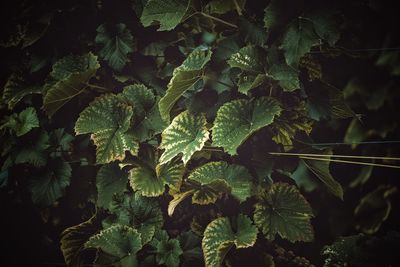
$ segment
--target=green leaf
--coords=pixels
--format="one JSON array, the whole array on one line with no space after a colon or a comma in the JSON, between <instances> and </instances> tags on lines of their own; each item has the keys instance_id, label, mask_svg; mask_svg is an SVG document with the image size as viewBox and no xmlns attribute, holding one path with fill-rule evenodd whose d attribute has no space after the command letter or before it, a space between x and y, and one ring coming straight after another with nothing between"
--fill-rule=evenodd
<instances>
[{"instance_id":1,"label":"green leaf","mask_svg":"<svg viewBox=\"0 0 400 267\"><path fill-rule=\"evenodd\" d=\"M189 7L190 0L172 0L168 1L158 0L149 0L143 10L140 20L144 27L148 27L156 21L160 26L157 31L169 31L175 28L181 22Z\"/></svg>"},{"instance_id":2,"label":"green leaf","mask_svg":"<svg viewBox=\"0 0 400 267\"><path fill-rule=\"evenodd\" d=\"M239 24L239 30L240 34L244 40L246 44L250 44L262 46L266 43L268 38L268 34L264 27L256 22L253 22L244 18L245 17L240 17Z\"/></svg>"},{"instance_id":3,"label":"green leaf","mask_svg":"<svg viewBox=\"0 0 400 267\"><path fill-rule=\"evenodd\" d=\"M330 173L329 169L329 165L330 165L329 161L324 161L309 159L302 159L302 160L308 169L318 177L324 184L329 191L334 195L342 200L343 200L343 190L341 185L334 179ZM323 153L327 155L332 155L332 151L331 150L327 150L323 152ZM316 152L320 153L320 151L316 150Z\"/></svg>"},{"instance_id":4,"label":"green leaf","mask_svg":"<svg viewBox=\"0 0 400 267\"><path fill-rule=\"evenodd\" d=\"M246 2L246 0L212 0L206 5L205 9L209 11L210 13L215 14L224 14L230 11L233 11L239 9L239 10L243 10L245 6Z\"/></svg>"},{"instance_id":5,"label":"green leaf","mask_svg":"<svg viewBox=\"0 0 400 267\"><path fill-rule=\"evenodd\" d=\"M355 218L356 229L370 235L376 233L380 228L383 222L386 221L390 214L392 207L391 198L399 191L396 187L389 185L381 185L373 191L364 196L360 201L356 208L354 212Z\"/></svg>"},{"instance_id":6,"label":"green leaf","mask_svg":"<svg viewBox=\"0 0 400 267\"><path fill-rule=\"evenodd\" d=\"M165 95L161 99L159 103L159 108L162 118L166 121L170 122L170 112L172 108L176 102L183 94L187 90L195 84L202 79L203 74L203 70L207 62L210 61L212 52L210 50L204 51L197 49L190 53L189 55L182 64L173 71L173 76L168 85L168 88Z\"/></svg>"},{"instance_id":7,"label":"green leaf","mask_svg":"<svg viewBox=\"0 0 400 267\"><path fill-rule=\"evenodd\" d=\"M120 193L125 191L128 180L128 176L126 172L122 171L119 166L115 163L110 163L112 164L103 165L99 170L96 177L97 199L96 203L98 207L108 208L110 203L112 201L114 193Z\"/></svg>"},{"instance_id":8,"label":"green leaf","mask_svg":"<svg viewBox=\"0 0 400 267\"><path fill-rule=\"evenodd\" d=\"M231 220L226 217L218 218L211 222L206 228L202 242L202 246L206 267L220 267L226 254L234 245L238 248L247 248L252 246L255 244L257 237L257 229L246 215L239 214L238 217Z\"/></svg>"},{"instance_id":9,"label":"green leaf","mask_svg":"<svg viewBox=\"0 0 400 267\"><path fill-rule=\"evenodd\" d=\"M183 252L181 257L182 257L183 264L187 264L184 266L190 266L191 261L194 260L202 259L203 254L201 248L201 239L191 231L187 231L185 232L181 232L179 236L178 237L179 242Z\"/></svg>"},{"instance_id":10,"label":"green leaf","mask_svg":"<svg viewBox=\"0 0 400 267\"><path fill-rule=\"evenodd\" d=\"M291 4L291 3L286 0L271 0L264 10L264 26L269 32L281 24L281 20L284 14L287 13L287 6Z\"/></svg>"},{"instance_id":11,"label":"green leaf","mask_svg":"<svg viewBox=\"0 0 400 267\"><path fill-rule=\"evenodd\" d=\"M184 111L174 118L170 125L162 132L162 140L160 148L165 150L160 158L160 164L164 164L168 162L178 155L182 153L182 159L185 165L187 163L195 152L201 150L205 143L209 138L209 133L207 127L207 122L204 114L196 115L192 114L187 111Z\"/></svg>"},{"instance_id":12,"label":"green leaf","mask_svg":"<svg viewBox=\"0 0 400 267\"><path fill-rule=\"evenodd\" d=\"M8 109L12 110L25 96L33 94L40 94L43 89L39 86L33 85L25 79L21 73L17 72L11 75L4 86L3 91L1 102L8 105Z\"/></svg>"},{"instance_id":13,"label":"green leaf","mask_svg":"<svg viewBox=\"0 0 400 267\"><path fill-rule=\"evenodd\" d=\"M183 164L179 163L178 160L173 160L163 165L159 164L155 167L146 165L135 168L131 170L129 178L132 189L144 196L151 197L159 196L163 194L165 190L165 185L175 188L179 188L182 181L183 175L185 170Z\"/></svg>"},{"instance_id":14,"label":"green leaf","mask_svg":"<svg viewBox=\"0 0 400 267\"><path fill-rule=\"evenodd\" d=\"M269 97L261 97L259 98L250 100L242 99L236 100L226 103L218 110L212 131L213 145L223 147L225 151L231 155L237 154L237 148L256 131L272 123L275 117L280 115L281 109L278 101Z\"/></svg>"},{"instance_id":15,"label":"green leaf","mask_svg":"<svg viewBox=\"0 0 400 267\"><path fill-rule=\"evenodd\" d=\"M138 266L136 255L138 251L142 248L141 234L135 229L124 225L115 225L103 230L99 233L91 237L85 244L85 248L94 248L99 249L103 252L116 258L121 265L121 267L128 266Z\"/></svg>"},{"instance_id":16,"label":"green leaf","mask_svg":"<svg viewBox=\"0 0 400 267\"><path fill-rule=\"evenodd\" d=\"M320 38L328 42L330 46L334 46L337 41L338 41L340 37L340 33L339 28L337 21L338 14L333 10L320 10L320 11L309 16L310 19L313 23L315 31Z\"/></svg>"},{"instance_id":17,"label":"green leaf","mask_svg":"<svg viewBox=\"0 0 400 267\"><path fill-rule=\"evenodd\" d=\"M165 265L168 267L178 267L180 262L180 257L183 252L180 245L179 240L175 239L170 239L166 231L164 230L159 230L155 235L153 239L150 244L154 249L156 256L156 262L160 265Z\"/></svg>"},{"instance_id":18,"label":"green leaf","mask_svg":"<svg viewBox=\"0 0 400 267\"><path fill-rule=\"evenodd\" d=\"M293 66L297 66L299 62L301 57L308 53L313 45L317 43L318 39L314 31L312 23L308 21L303 19L299 19L298 21L292 23L287 31L284 35L282 43L282 47L285 52L284 52L287 64Z\"/></svg>"},{"instance_id":19,"label":"green leaf","mask_svg":"<svg viewBox=\"0 0 400 267\"><path fill-rule=\"evenodd\" d=\"M105 24L100 25L97 29L97 34L95 40L96 43L102 47L99 53L100 57L108 62L109 66L115 70L120 71L126 64L129 61L128 54L134 51L135 45L133 37L129 29L122 23L117 24L112 26L114 27L109 27Z\"/></svg>"},{"instance_id":20,"label":"green leaf","mask_svg":"<svg viewBox=\"0 0 400 267\"><path fill-rule=\"evenodd\" d=\"M155 96L152 90L148 88L142 84L135 84L124 87L123 92L119 95L128 105L132 106L133 110L133 121L135 122L132 128L132 134L141 142L145 141L151 138L156 134L160 133L167 127L167 123L162 120L159 110L158 105L158 100Z\"/></svg>"},{"instance_id":21,"label":"green leaf","mask_svg":"<svg viewBox=\"0 0 400 267\"><path fill-rule=\"evenodd\" d=\"M252 182L252 177L246 168L242 166L234 164L229 164L225 162L209 162L197 168L190 173L188 180L198 181L202 186L212 186L212 184L218 181L224 184L226 188L226 192L230 193L241 202L245 201L249 197L251 196Z\"/></svg>"},{"instance_id":22,"label":"green leaf","mask_svg":"<svg viewBox=\"0 0 400 267\"><path fill-rule=\"evenodd\" d=\"M247 95L250 90L257 87L261 85L267 80L267 76L264 74L259 74L255 75L242 73L239 76L238 86L238 90L239 92Z\"/></svg>"},{"instance_id":23,"label":"green leaf","mask_svg":"<svg viewBox=\"0 0 400 267\"><path fill-rule=\"evenodd\" d=\"M49 169L44 172L30 181L30 190L32 194L32 201L36 204L43 206L48 206L54 203L58 199L64 195L65 188L70 185L70 179L72 170L70 164L59 159L56 159L48 165Z\"/></svg>"},{"instance_id":24,"label":"green leaf","mask_svg":"<svg viewBox=\"0 0 400 267\"><path fill-rule=\"evenodd\" d=\"M39 127L39 121L37 116L36 111L33 107L29 107L18 113L20 114L15 113L10 116L6 119L6 122L1 125L0 129L7 128L11 129L15 132L17 136L20 136L24 135L33 129Z\"/></svg>"},{"instance_id":25,"label":"green leaf","mask_svg":"<svg viewBox=\"0 0 400 267\"><path fill-rule=\"evenodd\" d=\"M90 53L80 56L75 56L71 55L63 58L58 61L53 65L53 69L50 75L55 80L54 84L49 85L49 88L43 100L43 104L44 108L50 117L55 114L58 110L75 97L81 94L88 88L87 84L90 79L95 75L97 70L100 66L97 60L97 56Z\"/></svg>"},{"instance_id":26,"label":"green leaf","mask_svg":"<svg viewBox=\"0 0 400 267\"><path fill-rule=\"evenodd\" d=\"M285 64L273 64L269 70L269 76L275 80L279 81L279 85L281 86L283 90L287 92L291 92L295 90L300 88L300 84L299 75L298 71L292 67Z\"/></svg>"},{"instance_id":27,"label":"green leaf","mask_svg":"<svg viewBox=\"0 0 400 267\"><path fill-rule=\"evenodd\" d=\"M261 48L249 45L240 49L237 53L231 55L231 56L227 62L231 68L236 67L244 71L249 72L254 74L263 73L264 71L264 63L265 53Z\"/></svg>"},{"instance_id":28,"label":"green leaf","mask_svg":"<svg viewBox=\"0 0 400 267\"><path fill-rule=\"evenodd\" d=\"M99 222L99 215L95 214L88 220L82 223L68 228L63 231L61 235L60 246L62 252L64 257L65 262L68 267L82 267L84 262L82 258L85 250L84 244L87 242L90 237L96 233L101 226Z\"/></svg>"},{"instance_id":29,"label":"green leaf","mask_svg":"<svg viewBox=\"0 0 400 267\"><path fill-rule=\"evenodd\" d=\"M92 133L91 138L94 142L96 146L96 163L101 164L108 163L117 160L123 160L125 157L125 151L130 151L133 155L137 154L138 148L138 143L127 131L130 126L131 118L133 114L132 107L123 104L117 96L109 94L97 98L84 110L81 113L75 125L75 130L76 134L85 134Z\"/></svg>"},{"instance_id":30,"label":"green leaf","mask_svg":"<svg viewBox=\"0 0 400 267\"><path fill-rule=\"evenodd\" d=\"M116 223L131 226L138 230L141 234L143 244L149 242L152 238L156 229L163 227L163 216L159 205L156 199L143 197L138 194L126 194L120 194L115 196L109 207L109 209L112 215L107 222L110 226Z\"/></svg>"},{"instance_id":31,"label":"green leaf","mask_svg":"<svg viewBox=\"0 0 400 267\"><path fill-rule=\"evenodd\" d=\"M313 215L311 207L297 189L296 187L285 183L274 183L270 189L260 196L259 202L255 205L254 218L254 222L261 230L267 239L274 240L277 233L283 238L287 239L292 242L299 241L313 241L313 230L309 220Z\"/></svg>"},{"instance_id":32,"label":"green leaf","mask_svg":"<svg viewBox=\"0 0 400 267\"><path fill-rule=\"evenodd\" d=\"M19 147L15 153L15 164L29 163L36 167L40 167L45 165L47 161L47 151L46 151L49 147L49 137L47 132L41 131L39 135L34 138L29 139L28 143L23 143L21 147Z\"/></svg>"}]
</instances>

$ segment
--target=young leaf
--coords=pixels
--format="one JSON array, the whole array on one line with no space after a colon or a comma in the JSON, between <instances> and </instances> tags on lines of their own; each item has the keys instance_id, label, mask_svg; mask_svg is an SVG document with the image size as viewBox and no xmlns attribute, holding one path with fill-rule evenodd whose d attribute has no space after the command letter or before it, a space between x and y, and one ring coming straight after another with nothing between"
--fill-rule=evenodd
<instances>
[{"instance_id":1,"label":"young leaf","mask_svg":"<svg viewBox=\"0 0 400 267\"><path fill-rule=\"evenodd\" d=\"M85 248L94 248L99 249L103 252L116 258L121 266L137 266L138 264L136 254L142 247L141 235L136 229L123 225L115 225L103 230L99 233L91 237L85 244Z\"/></svg>"},{"instance_id":2,"label":"young leaf","mask_svg":"<svg viewBox=\"0 0 400 267\"><path fill-rule=\"evenodd\" d=\"M299 62L301 57L308 53L313 45L317 43L318 39L314 31L312 23L308 21L303 19L299 19L298 21L292 23L287 31L284 36L282 43L282 47L285 52L285 56L287 64L293 66L297 66Z\"/></svg>"},{"instance_id":3,"label":"young leaf","mask_svg":"<svg viewBox=\"0 0 400 267\"><path fill-rule=\"evenodd\" d=\"M209 133L206 124L208 124L204 115L205 114L197 115L192 114L187 111L184 111L174 118L170 125L162 132L162 140L160 148L165 150L160 158L160 164L164 164L168 162L173 158L182 152L182 161L186 164L194 153L201 150L205 143L209 138Z\"/></svg>"},{"instance_id":4,"label":"young leaf","mask_svg":"<svg viewBox=\"0 0 400 267\"><path fill-rule=\"evenodd\" d=\"M173 160L163 165L159 164L154 168L151 166L142 166L132 169L129 176L130 184L133 190L137 191L142 195L148 197L152 197L159 196L163 194L165 190L165 185L175 188L179 188L183 177L184 169L185 171L183 164L178 162L177 160Z\"/></svg>"},{"instance_id":5,"label":"young leaf","mask_svg":"<svg viewBox=\"0 0 400 267\"><path fill-rule=\"evenodd\" d=\"M237 148L256 131L272 123L275 117L280 115L281 109L278 101L269 97L261 97L257 99L247 100L244 99L236 100L226 103L218 110L212 131L213 145L223 147L225 151L231 155L237 154Z\"/></svg>"},{"instance_id":6,"label":"young leaf","mask_svg":"<svg viewBox=\"0 0 400 267\"><path fill-rule=\"evenodd\" d=\"M135 45L132 34L124 23L119 23L113 27L109 27L105 24L100 25L97 29L97 35L95 41L98 44L102 47L99 53L100 57L108 62L109 66L115 70L120 71L126 64L129 61L128 56L129 53L133 52Z\"/></svg>"},{"instance_id":7,"label":"young leaf","mask_svg":"<svg viewBox=\"0 0 400 267\"><path fill-rule=\"evenodd\" d=\"M97 199L96 203L98 207L108 208L111 201L112 201L114 193L120 193L125 191L128 180L128 175L123 171L120 168L116 163L110 163L112 164L103 165L99 170L96 177Z\"/></svg>"},{"instance_id":8,"label":"young leaf","mask_svg":"<svg viewBox=\"0 0 400 267\"><path fill-rule=\"evenodd\" d=\"M197 49L190 53L189 55L182 64L173 71L173 76L168 85L168 88L165 95L160 99L159 106L160 113L164 121L170 121L170 112L173 106L176 102L183 94L184 92L198 82L202 77L203 69L207 63L211 58L212 50L205 51L199 50L201 49Z\"/></svg>"},{"instance_id":9,"label":"young leaf","mask_svg":"<svg viewBox=\"0 0 400 267\"><path fill-rule=\"evenodd\" d=\"M181 22L189 7L190 1L188 0L172 0L168 1L158 0L149 0L143 10L140 20L144 27L148 27L155 21L161 24L157 31L169 31L173 29Z\"/></svg>"},{"instance_id":10,"label":"young leaf","mask_svg":"<svg viewBox=\"0 0 400 267\"><path fill-rule=\"evenodd\" d=\"M88 240L91 236L95 234L101 226L99 220L99 216L97 213L88 220L82 223L68 228L63 231L61 235L60 246L62 252L64 257L65 263L70 267L83 267L83 262L82 255L85 249L84 245Z\"/></svg>"},{"instance_id":11,"label":"young leaf","mask_svg":"<svg viewBox=\"0 0 400 267\"><path fill-rule=\"evenodd\" d=\"M206 267L217 267L221 266L225 256L234 245L238 248L245 248L253 246L255 244L257 237L257 229L246 215L239 214L237 218L233 218L234 221L232 226L230 219L226 217L218 218L211 222L206 228L202 242L202 246Z\"/></svg>"},{"instance_id":12,"label":"young leaf","mask_svg":"<svg viewBox=\"0 0 400 267\"><path fill-rule=\"evenodd\" d=\"M57 159L49 165L50 169L41 174L40 177L37 177L31 180L30 185L30 190L32 194L32 201L36 204L44 206L48 206L52 204L59 198L63 196L66 187L69 186L72 169L69 163L63 161L59 159Z\"/></svg>"},{"instance_id":13,"label":"young leaf","mask_svg":"<svg viewBox=\"0 0 400 267\"><path fill-rule=\"evenodd\" d=\"M295 90L300 88L300 84L299 75L298 71L292 67L285 64L273 64L269 70L269 76L275 80L279 81L279 85L281 86L283 90L287 92L291 92Z\"/></svg>"},{"instance_id":14,"label":"young leaf","mask_svg":"<svg viewBox=\"0 0 400 267\"><path fill-rule=\"evenodd\" d=\"M15 113L8 117L6 122L1 125L0 129L7 128L11 129L15 132L17 136L21 136L27 133L33 129L34 128L39 127L39 121L37 116L36 111L33 107L29 107L18 113L20 114Z\"/></svg>"},{"instance_id":15,"label":"young leaf","mask_svg":"<svg viewBox=\"0 0 400 267\"><path fill-rule=\"evenodd\" d=\"M313 230L309 220L313 215L311 207L297 189L296 187L285 183L274 183L270 189L261 196L259 202L255 205L254 218L254 222L261 230L267 239L274 240L277 233L283 238L287 239L292 242L299 241L313 241Z\"/></svg>"},{"instance_id":16,"label":"young leaf","mask_svg":"<svg viewBox=\"0 0 400 267\"><path fill-rule=\"evenodd\" d=\"M242 166L233 164L229 164L225 162L210 162L197 168L189 174L188 180L196 181L202 185L202 187L206 185L209 186L218 181L225 184L226 190L223 191L229 192L236 198L241 202L245 201L249 197L251 196L252 178L250 174L246 168Z\"/></svg>"},{"instance_id":17,"label":"young leaf","mask_svg":"<svg viewBox=\"0 0 400 267\"><path fill-rule=\"evenodd\" d=\"M55 81L55 83L50 85L45 96L44 95L43 104L44 108L50 117L55 114L58 110L72 99L82 93L88 88L87 84L90 79L95 75L97 70L100 66L97 60L97 56L93 55L91 52L82 56L67 56L54 63L52 72L50 74Z\"/></svg>"},{"instance_id":18,"label":"young leaf","mask_svg":"<svg viewBox=\"0 0 400 267\"><path fill-rule=\"evenodd\" d=\"M334 195L342 200L343 200L343 190L341 185L334 179L330 173L329 169L329 165L330 165L329 161L323 161L308 159L302 159L302 160L308 169L318 177L324 184L329 191ZM323 153L331 156L332 152L333 151L327 150Z\"/></svg>"},{"instance_id":19,"label":"young leaf","mask_svg":"<svg viewBox=\"0 0 400 267\"><path fill-rule=\"evenodd\" d=\"M263 59L265 58L264 52L261 48L249 45L240 49L237 53L231 55L230 59L227 62L231 68L236 67L244 71L249 72L255 74L264 72L264 63Z\"/></svg>"},{"instance_id":20,"label":"young leaf","mask_svg":"<svg viewBox=\"0 0 400 267\"><path fill-rule=\"evenodd\" d=\"M127 131L130 126L131 118L133 114L132 107L123 104L117 96L109 94L97 98L84 110L81 113L75 125L75 130L76 134L86 134L91 133L91 138L94 142L96 146L96 163L101 164L108 163L117 160L123 160L125 157L125 151L130 151L133 155L137 154L138 148L138 143L134 139Z\"/></svg>"}]
</instances>

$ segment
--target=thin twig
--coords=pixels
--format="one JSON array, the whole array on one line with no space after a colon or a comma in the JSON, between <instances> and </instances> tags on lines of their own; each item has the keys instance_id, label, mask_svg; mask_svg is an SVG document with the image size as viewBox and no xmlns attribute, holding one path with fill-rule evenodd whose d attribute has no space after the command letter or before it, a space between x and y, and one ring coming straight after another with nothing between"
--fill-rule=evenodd
<instances>
[{"instance_id":1,"label":"thin twig","mask_svg":"<svg viewBox=\"0 0 400 267\"><path fill-rule=\"evenodd\" d=\"M306 153L299 153L279 152L269 152L269 154L274 155L293 156L299 156L322 157L345 158L364 159L368 159L387 160L400 161L400 157L391 157L373 156L353 155L343 155L331 154L333 155L326 154Z\"/></svg>"},{"instance_id":2,"label":"thin twig","mask_svg":"<svg viewBox=\"0 0 400 267\"><path fill-rule=\"evenodd\" d=\"M87 86L93 88L108 92L110 91L108 88L101 86L89 83L86 83Z\"/></svg>"},{"instance_id":3,"label":"thin twig","mask_svg":"<svg viewBox=\"0 0 400 267\"><path fill-rule=\"evenodd\" d=\"M319 161L323 161L332 162L349 164L362 165L373 166L380 167L393 168L400 169L400 166L396 165L392 165L382 164L372 163L355 161L339 160L324 158L319 158L311 157L301 156L298 158L302 159L315 160Z\"/></svg>"},{"instance_id":4,"label":"thin twig","mask_svg":"<svg viewBox=\"0 0 400 267\"><path fill-rule=\"evenodd\" d=\"M203 16L219 22L226 25L236 29L238 29L238 26L226 21L221 19L205 13L204 12L200 12L197 14L201 14Z\"/></svg>"},{"instance_id":5,"label":"thin twig","mask_svg":"<svg viewBox=\"0 0 400 267\"><path fill-rule=\"evenodd\" d=\"M238 0L233 0L233 1L235 5L236 10L239 16L242 16L242 11L237 1Z\"/></svg>"}]
</instances>

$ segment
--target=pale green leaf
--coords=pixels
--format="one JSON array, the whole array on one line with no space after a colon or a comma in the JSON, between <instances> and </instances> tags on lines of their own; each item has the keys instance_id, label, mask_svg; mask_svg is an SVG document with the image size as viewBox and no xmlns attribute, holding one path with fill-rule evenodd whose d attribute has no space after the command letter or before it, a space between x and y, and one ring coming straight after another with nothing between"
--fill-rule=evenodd
<instances>
[{"instance_id":1,"label":"pale green leaf","mask_svg":"<svg viewBox=\"0 0 400 267\"><path fill-rule=\"evenodd\" d=\"M295 186L284 183L274 183L270 189L261 196L259 201L255 206L254 219L255 223L261 230L267 239L274 240L277 233L283 238L292 242L299 241L313 241L313 230L309 220L313 215L311 207Z\"/></svg>"},{"instance_id":2,"label":"pale green leaf","mask_svg":"<svg viewBox=\"0 0 400 267\"><path fill-rule=\"evenodd\" d=\"M247 95L250 90L257 87L261 85L267 80L267 76L264 74L259 74L255 75L243 73L241 73L239 77L238 86L238 90L239 92Z\"/></svg>"},{"instance_id":3,"label":"pale green leaf","mask_svg":"<svg viewBox=\"0 0 400 267\"><path fill-rule=\"evenodd\" d=\"M187 90L199 81L202 77L204 67L211 58L212 50L205 51L199 50L201 49L197 49L190 53L189 55L182 64L173 71L173 76L169 83L165 96L163 96L159 102L159 108L161 116L165 121L170 121L170 112L172 108L176 102L183 94Z\"/></svg>"},{"instance_id":4,"label":"pale green leaf","mask_svg":"<svg viewBox=\"0 0 400 267\"><path fill-rule=\"evenodd\" d=\"M246 215L239 214L237 218L230 219L226 217L218 218L211 222L206 228L202 242L202 246L206 267L220 267L226 254L234 245L238 248L245 248L253 246L255 244L257 237L257 229ZM232 224L231 221L235 221Z\"/></svg>"},{"instance_id":5,"label":"pale green leaf","mask_svg":"<svg viewBox=\"0 0 400 267\"><path fill-rule=\"evenodd\" d=\"M30 190L32 194L32 201L36 204L44 206L48 206L54 203L58 199L64 195L65 189L70 183L70 179L72 170L70 164L59 159L56 159L48 165L49 169L42 173L38 177L34 177L30 182Z\"/></svg>"},{"instance_id":6,"label":"pale green leaf","mask_svg":"<svg viewBox=\"0 0 400 267\"><path fill-rule=\"evenodd\" d=\"M119 97L109 94L97 98L84 110L81 113L75 125L75 130L76 134L85 134L92 133L91 138L94 142L96 146L96 163L101 164L111 162L117 160L123 160L125 157L125 151L128 151L134 155L137 154L138 148L138 142L126 131L129 129L133 113L131 107L121 103Z\"/></svg>"},{"instance_id":7,"label":"pale green leaf","mask_svg":"<svg viewBox=\"0 0 400 267\"><path fill-rule=\"evenodd\" d=\"M284 35L282 43L282 47L285 52L285 56L287 64L293 66L297 66L299 62L301 57L308 53L313 45L317 43L318 39L314 31L313 24L306 20L300 19L292 23Z\"/></svg>"},{"instance_id":8,"label":"pale green leaf","mask_svg":"<svg viewBox=\"0 0 400 267\"><path fill-rule=\"evenodd\" d=\"M14 131L17 136L21 136L24 135L33 129L39 127L39 121L37 116L36 111L33 107L28 107L19 113L15 113L10 116L6 118L6 122L1 125L0 129L7 128L8 128Z\"/></svg>"},{"instance_id":9,"label":"pale green leaf","mask_svg":"<svg viewBox=\"0 0 400 267\"><path fill-rule=\"evenodd\" d=\"M142 248L141 234L135 229L124 225L115 225L103 230L99 233L91 237L85 244L85 248L94 248L99 249L103 252L107 254L116 258L122 266L138 266L136 257L136 253ZM128 264L128 261L132 261L132 265Z\"/></svg>"},{"instance_id":10,"label":"pale green leaf","mask_svg":"<svg viewBox=\"0 0 400 267\"><path fill-rule=\"evenodd\" d=\"M121 170L117 163L110 163L112 164L103 165L97 173L96 179L97 197L97 201L96 203L98 207L108 208L110 203L112 201L114 193L120 193L126 191L126 186L128 182L128 177L127 173Z\"/></svg>"},{"instance_id":11,"label":"pale green leaf","mask_svg":"<svg viewBox=\"0 0 400 267\"><path fill-rule=\"evenodd\" d=\"M264 72L264 65L266 56L264 52L261 48L249 45L240 49L237 53L231 55L230 59L227 62L231 68L236 67L244 71L253 73L255 74Z\"/></svg>"},{"instance_id":12,"label":"pale green leaf","mask_svg":"<svg viewBox=\"0 0 400 267\"><path fill-rule=\"evenodd\" d=\"M196 181L202 185L202 187L205 185L209 186L216 181L225 182L226 187L225 191L230 193L241 202L242 202L251 196L252 182L252 178L250 174L246 168L242 166L234 164L229 164L225 162L210 162L197 168L190 173L188 180L192 180Z\"/></svg>"},{"instance_id":13,"label":"pale green leaf","mask_svg":"<svg viewBox=\"0 0 400 267\"><path fill-rule=\"evenodd\" d=\"M225 104L218 110L212 131L213 145L223 147L225 151L231 155L235 155L237 152L237 148L255 132L260 129L272 123L275 117L280 115L281 109L278 101L269 97L260 97L260 98L249 100L244 99L234 100Z\"/></svg>"},{"instance_id":14,"label":"pale green leaf","mask_svg":"<svg viewBox=\"0 0 400 267\"><path fill-rule=\"evenodd\" d=\"M120 23L112 26L108 26L105 24L100 25L97 29L97 34L95 42L101 46L101 50L99 51L99 55L102 59L106 60L111 68L118 71L122 69L126 64L129 60L128 55L135 50L135 45L132 34L125 24Z\"/></svg>"},{"instance_id":15,"label":"pale green leaf","mask_svg":"<svg viewBox=\"0 0 400 267\"><path fill-rule=\"evenodd\" d=\"M269 70L269 76L275 80L279 81L279 85L281 86L283 90L287 92L291 92L295 90L300 88L300 84L299 75L298 71L292 67L285 64L273 64Z\"/></svg>"},{"instance_id":16,"label":"pale green leaf","mask_svg":"<svg viewBox=\"0 0 400 267\"><path fill-rule=\"evenodd\" d=\"M170 125L162 132L162 140L160 148L165 150L160 158L160 164L164 164L168 162L177 155L182 154L182 159L185 165L187 163L195 152L201 150L205 143L209 138L209 133L206 125L207 122L204 114L196 115L192 114L187 111L184 111L174 118Z\"/></svg>"},{"instance_id":17,"label":"pale green leaf","mask_svg":"<svg viewBox=\"0 0 400 267\"><path fill-rule=\"evenodd\" d=\"M163 194L165 190L165 185L175 188L179 188L182 181L184 170L185 170L183 164L178 162L178 160L173 160L163 165L159 164L154 168L146 165L135 168L131 170L129 178L132 189L136 191L144 196L150 197L159 196Z\"/></svg>"},{"instance_id":18,"label":"pale green leaf","mask_svg":"<svg viewBox=\"0 0 400 267\"><path fill-rule=\"evenodd\" d=\"M51 116L67 103L77 96L84 92L87 88L88 81L95 75L97 70L100 66L97 60L97 57L91 53L80 56L67 56L54 63L52 72L50 73L51 77L55 80L53 84L50 84L45 96L44 95L43 104L44 108L50 117Z\"/></svg>"},{"instance_id":19,"label":"pale green leaf","mask_svg":"<svg viewBox=\"0 0 400 267\"><path fill-rule=\"evenodd\" d=\"M149 0L145 6L141 15L140 20L144 27L148 27L156 21L160 26L157 31L169 31L175 28L182 20L189 7L190 1L188 0L171 0L167 1L159 0Z\"/></svg>"}]
</instances>

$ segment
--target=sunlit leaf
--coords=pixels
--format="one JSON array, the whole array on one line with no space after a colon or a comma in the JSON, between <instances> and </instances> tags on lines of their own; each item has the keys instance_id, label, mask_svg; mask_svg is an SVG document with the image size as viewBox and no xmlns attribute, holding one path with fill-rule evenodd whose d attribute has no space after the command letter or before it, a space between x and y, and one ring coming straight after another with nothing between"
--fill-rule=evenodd
<instances>
[{"instance_id":1,"label":"sunlit leaf","mask_svg":"<svg viewBox=\"0 0 400 267\"><path fill-rule=\"evenodd\" d=\"M272 123L275 117L280 115L281 109L278 101L269 97L260 97L260 98L249 100L244 99L236 100L226 103L218 110L212 131L213 145L223 147L225 151L231 155L235 155L237 152L237 148L256 131Z\"/></svg>"},{"instance_id":2,"label":"sunlit leaf","mask_svg":"<svg viewBox=\"0 0 400 267\"><path fill-rule=\"evenodd\" d=\"M240 49L237 53L233 54L227 62L232 68L236 67L244 71L257 74L258 73L263 73L264 69L264 63L265 57L264 53L260 48L253 46L249 45Z\"/></svg>"}]
</instances>

